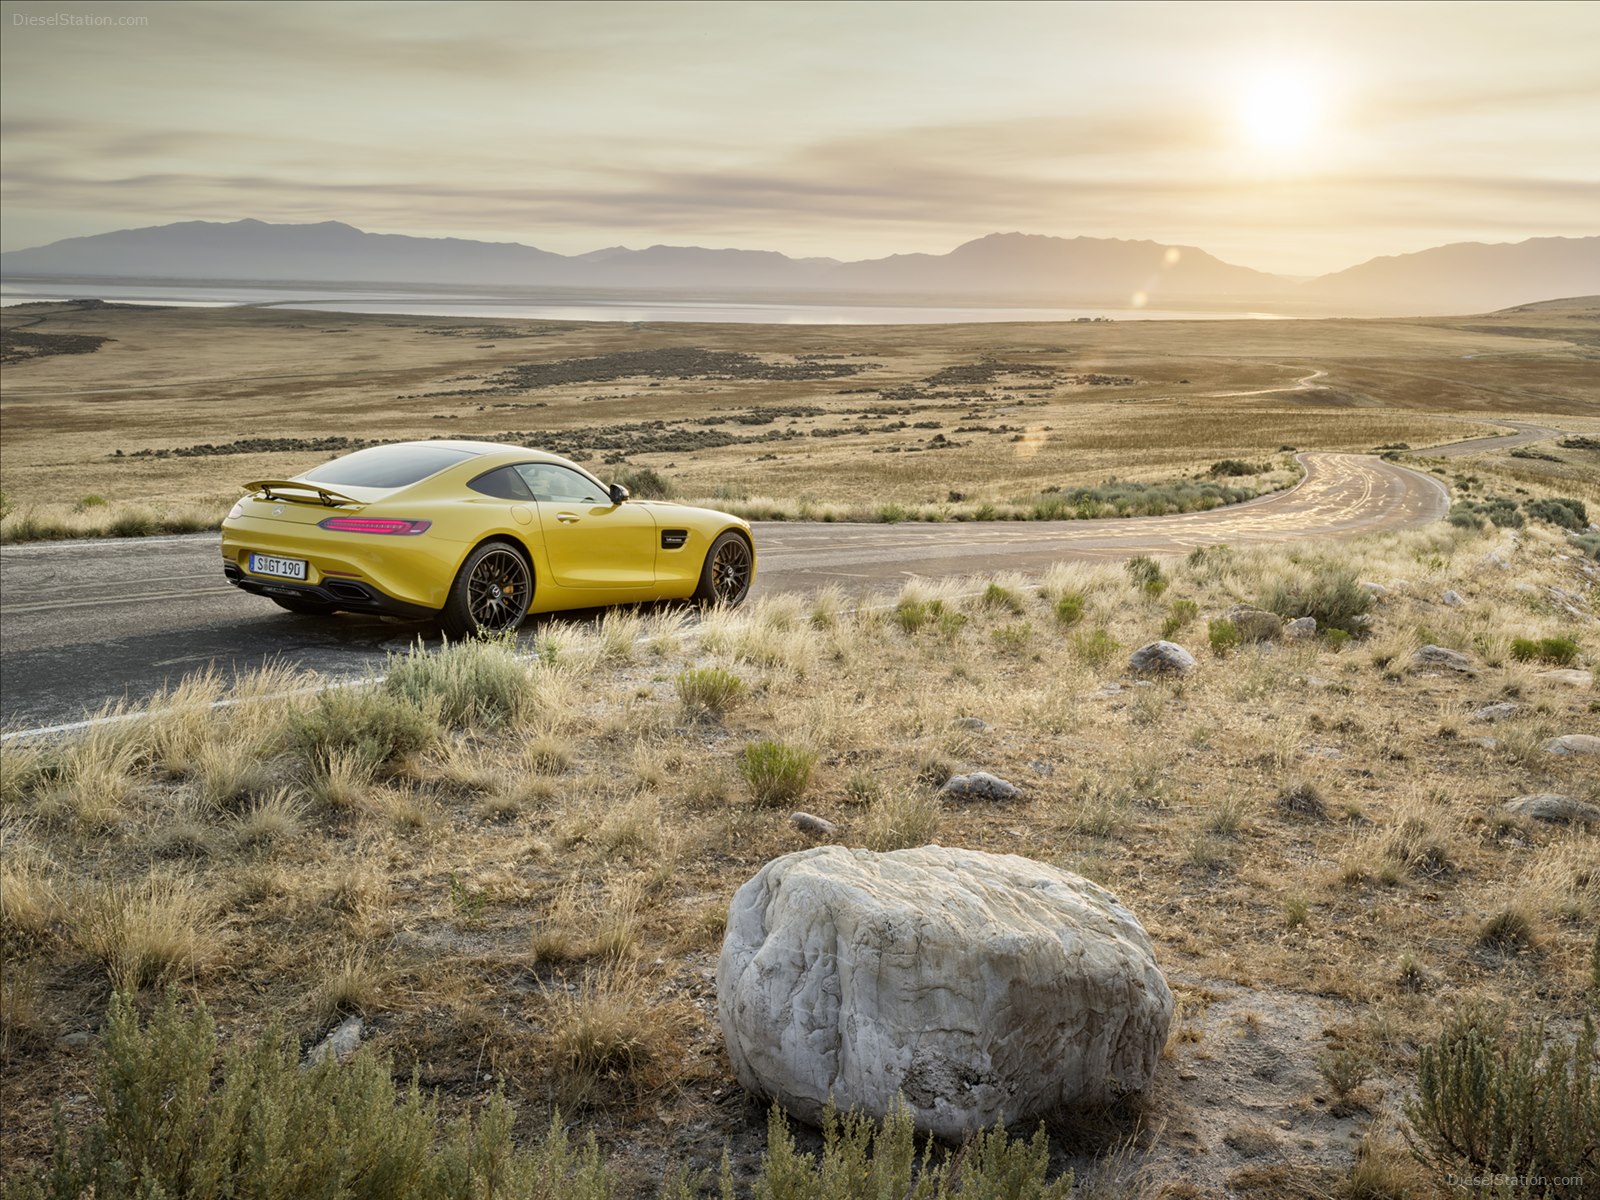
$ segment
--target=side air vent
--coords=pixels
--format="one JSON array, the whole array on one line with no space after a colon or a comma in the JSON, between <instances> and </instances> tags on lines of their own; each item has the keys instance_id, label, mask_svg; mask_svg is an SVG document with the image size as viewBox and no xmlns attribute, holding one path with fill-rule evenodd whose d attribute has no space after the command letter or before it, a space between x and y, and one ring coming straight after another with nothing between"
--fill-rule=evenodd
<instances>
[{"instance_id":1,"label":"side air vent","mask_svg":"<svg viewBox=\"0 0 1600 1200\"><path fill-rule=\"evenodd\" d=\"M661 548L665 550L681 549L686 543L689 535L686 529L662 529L661 534Z\"/></svg>"}]
</instances>

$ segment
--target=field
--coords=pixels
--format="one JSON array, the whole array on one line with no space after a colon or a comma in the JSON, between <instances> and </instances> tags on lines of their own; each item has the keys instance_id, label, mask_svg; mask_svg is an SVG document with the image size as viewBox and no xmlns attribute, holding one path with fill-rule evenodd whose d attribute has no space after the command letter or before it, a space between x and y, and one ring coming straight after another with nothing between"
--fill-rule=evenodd
<instances>
[{"instance_id":1,"label":"field","mask_svg":"<svg viewBox=\"0 0 1600 1200\"><path fill-rule=\"evenodd\" d=\"M1142 1107L1053 1127L1053 1170L1071 1166L1105 1195L1326 1195L1364 1179L1362 1195L1449 1195L1440 1174L1413 1163L1396 1134L1419 1054L1449 1015L1472 1006L1547 1022L1547 1036L1570 1039L1596 998L1600 882L1594 829L1506 811L1508 798L1542 792L1600 804L1594 763L1548 752L1548 738L1595 728L1593 566L1573 556L1565 534L1536 520L1520 531L1447 526L1325 550L1210 551L1161 564L1160 589L1116 564L1062 568L1045 577L915 586L874 606L781 598L691 624L680 610L613 615L597 627L553 626L529 660L492 644L390 663L387 683L283 701L295 678L196 679L143 720L110 725L73 743L4 745L6 1160L22 1171L46 1152L52 1103L75 1125L88 1119L109 991L133 988L144 1011L172 984L186 1007L203 1000L229 1043L281 1019L299 1054L356 1014L366 1043L440 1097L446 1114L478 1111L501 1088L517 1107L516 1137L535 1143L556 1110L601 1141L618 1195L647 1195L676 1166L715 1171L726 1145L736 1180L750 1181L763 1145L764 1113L733 1084L722 1058L711 979L730 893L768 858L812 843L787 820L795 806L840 823L845 844L882 849L933 842L1031 854L1104 882L1144 920L1181 1004L1164 1064ZM1344 571L1386 585L1366 638L1234 644L1216 622L1228 606L1296 580L1313 592ZM798 749L812 767L793 793L763 802L742 772L745 746L764 738ZM1138 687L1125 672L1127 649L1164 633L1194 650L1203 664L1191 678ZM940 800L938 782L972 768L1016 781L1024 799L1001 807ZM1470 674L1412 662L1423 642L1467 652ZM1512 705L1498 723L1472 714L1491 702ZM204 707L229 690L246 704Z\"/></svg>"},{"instance_id":2,"label":"field","mask_svg":"<svg viewBox=\"0 0 1600 1200\"><path fill-rule=\"evenodd\" d=\"M752 1194L768 1143L767 1113L732 1081L716 1021L713 976L731 893L771 857L815 843L789 817L798 808L838 824L838 842L878 850L932 843L1028 854L1103 882L1143 920L1180 1005L1155 1083L1140 1103L1049 1123L1049 1173L1075 1172L1080 1197L1447 1197L1506 1161L1451 1151L1459 1092L1430 1115L1413 1106L1434 1047L1468 1027L1507 1065L1522 1032L1578 1053L1567 1091L1544 1084L1504 1127L1544 1139L1512 1164L1577 1178L1544 1194L1593 1195L1600 1067L1582 1033L1600 998L1600 787L1595 758L1553 753L1550 739L1597 729L1599 541L1549 495L1600 505L1600 452L1554 440L1445 463L1466 508L1431 528L1343 543L1207 550L1157 563L1060 565L1043 576L916 582L882 597L772 596L736 613L653 609L543 627L528 656L494 643L393 658L369 686L319 692L282 670L235 680L199 675L139 712L73 739L0 743L0 1066L5 1073L4 1181L14 1185L49 1163L53 1105L75 1146L116 1096L134 1097L118 1145L197 1147L221 1125L172 1101L216 1085L209 1043L168 1034L141 1060L108 1014L119 991L145 1020L172 994L181 1014L205 1008L224 1047L279 1038L295 1062L356 1016L367 1061L280 1087L420 1085L439 1111L409 1118L409 1146L495 1127L497 1094L513 1104L512 1140L550 1155L552 1120L597 1143L590 1174L513 1195L652 1196L682 1168ZM237 481L304 470L343 440L537 431L599 469L655 469L683 496L794 507L1022 505L1055 486L1193 477L1220 459L1281 460L1280 446L1344 450L1448 442L1510 418L1600 434L1600 308L1568 305L1458 321L827 329L559 326L221 310L4 312L8 356L1 469L12 523L182 509L213 519ZM1324 637L1252 644L1225 615L1237 603L1322 613ZM1160 636L1187 646L1200 662L1187 678L1135 679L1128 651ZM946 777L987 770L1022 788L1013 804L959 803L938 793ZM1545 821L1505 806L1530 793L1566 796L1568 819ZM786 790L754 770L768 740L792 751ZM1465 653L1465 671L1412 657L1423 644ZM771 1195L862 1195L822 1186Z\"/></svg>"},{"instance_id":3,"label":"field","mask_svg":"<svg viewBox=\"0 0 1600 1200\"><path fill-rule=\"evenodd\" d=\"M3 536L205 528L221 516L246 480L291 475L363 441L442 436L519 440L580 458L604 476L654 470L679 498L711 501L747 515L878 518L884 511L932 519L1027 512L1042 496L1115 478L1159 485L1204 474L1214 462L1235 458L1270 469L1280 447L1362 451L1401 443L1419 448L1488 431L1496 414L1600 432L1600 302L1570 302L1490 317L1424 321L1191 322L869 327L588 324L320 314L264 309L142 309L94 304L7 307L0 482L7 502ZM1257 491L1284 484L1269 472L1251 482Z\"/></svg>"}]
</instances>

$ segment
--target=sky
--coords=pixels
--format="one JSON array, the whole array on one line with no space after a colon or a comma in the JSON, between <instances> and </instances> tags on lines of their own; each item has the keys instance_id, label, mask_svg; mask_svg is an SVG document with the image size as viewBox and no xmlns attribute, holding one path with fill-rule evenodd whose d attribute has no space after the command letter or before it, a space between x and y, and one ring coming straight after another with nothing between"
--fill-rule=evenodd
<instances>
[{"instance_id":1,"label":"sky","mask_svg":"<svg viewBox=\"0 0 1600 1200\"><path fill-rule=\"evenodd\" d=\"M992 231L1130 238L1197 246L1240 266L1305 276L1443 243L1600 234L1600 4L1588 3L579 3L0 3L0 249L179 220L345 221L369 231L521 242L570 255L617 244L731 246L851 259L914 251L940 253Z\"/></svg>"}]
</instances>

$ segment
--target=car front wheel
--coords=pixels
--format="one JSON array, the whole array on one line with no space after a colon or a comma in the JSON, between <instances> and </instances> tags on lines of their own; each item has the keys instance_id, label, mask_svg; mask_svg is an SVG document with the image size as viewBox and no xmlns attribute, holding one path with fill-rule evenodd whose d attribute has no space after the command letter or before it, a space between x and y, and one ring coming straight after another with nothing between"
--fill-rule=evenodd
<instances>
[{"instance_id":1,"label":"car front wheel","mask_svg":"<svg viewBox=\"0 0 1600 1200\"><path fill-rule=\"evenodd\" d=\"M514 547L502 542L490 542L474 550L467 558L457 575L440 616L440 626L448 638L457 640L515 629L527 615L533 595L533 576L526 559Z\"/></svg>"},{"instance_id":2,"label":"car front wheel","mask_svg":"<svg viewBox=\"0 0 1600 1200\"><path fill-rule=\"evenodd\" d=\"M753 554L749 544L737 533L728 530L716 538L706 555L699 584L694 597L699 603L737 606L746 598L751 584L753 572Z\"/></svg>"}]
</instances>

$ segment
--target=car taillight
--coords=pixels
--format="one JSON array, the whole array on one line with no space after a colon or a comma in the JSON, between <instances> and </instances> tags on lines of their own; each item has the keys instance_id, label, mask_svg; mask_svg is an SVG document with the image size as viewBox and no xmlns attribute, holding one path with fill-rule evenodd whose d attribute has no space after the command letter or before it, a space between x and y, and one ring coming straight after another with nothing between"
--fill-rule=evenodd
<instances>
[{"instance_id":1,"label":"car taillight","mask_svg":"<svg viewBox=\"0 0 1600 1200\"><path fill-rule=\"evenodd\" d=\"M329 517L318 523L319 527L330 531L388 535L418 535L430 528L431 522L424 520L410 520L393 518Z\"/></svg>"},{"instance_id":2,"label":"car taillight","mask_svg":"<svg viewBox=\"0 0 1600 1200\"><path fill-rule=\"evenodd\" d=\"M228 519L235 519L243 515L244 509L244 502L241 500L236 502L228 514Z\"/></svg>"}]
</instances>

